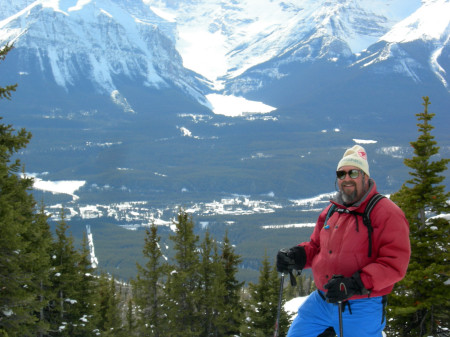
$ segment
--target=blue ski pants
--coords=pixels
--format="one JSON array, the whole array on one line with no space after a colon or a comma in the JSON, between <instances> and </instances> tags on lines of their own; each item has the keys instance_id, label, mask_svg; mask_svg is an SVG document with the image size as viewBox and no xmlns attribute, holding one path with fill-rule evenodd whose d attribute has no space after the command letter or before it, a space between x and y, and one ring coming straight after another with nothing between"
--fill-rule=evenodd
<instances>
[{"instance_id":1,"label":"blue ski pants","mask_svg":"<svg viewBox=\"0 0 450 337\"><path fill-rule=\"evenodd\" d=\"M385 315L385 297L372 297L374 298L361 299L348 301L344 308L342 316L343 326L343 335L346 337L382 337L382 332L386 324ZM311 293L298 310L298 314L291 325L288 332L287 337L316 337L329 327L332 326L339 337L339 318L338 305L329 303L325 300L324 294L317 291Z\"/></svg>"}]
</instances>

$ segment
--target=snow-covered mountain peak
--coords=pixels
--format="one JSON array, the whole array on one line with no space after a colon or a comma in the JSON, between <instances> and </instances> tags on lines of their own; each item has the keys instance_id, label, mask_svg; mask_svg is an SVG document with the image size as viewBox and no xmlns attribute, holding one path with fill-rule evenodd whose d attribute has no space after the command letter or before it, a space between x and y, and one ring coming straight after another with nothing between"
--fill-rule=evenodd
<instances>
[{"instance_id":1,"label":"snow-covered mountain peak","mask_svg":"<svg viewBox=\"0 0 450 337\"><path fill-rule=\"evenodd\" d=\"M416 40L438 40L442 38L447 39L450 32L450 0L424 0L422 6L410 16L398 23L385 35L380 39L387 42L394 43L404 43Z\"/></svg>"},{"instance_id":2,"label":"snow-covered mountain peak","mask_svg":"<svg viewBox=\"0 0 450 337\"><path fill-rule=\"evenodd\" d=\"M0 44L14 42L17 52L29 60L33 54L38 61L41 72L50 71L57 85L67 89L80 81L89 81L97 91L110 95L117 92L117 78L128 78L138 82L147 87L160 88L175 85L199 101L206 101L198 88L204 85L183 67L181 58L174 46L176 31L174 22L168 22L156 14L141 1L123 0L40 0L31 4L23 3L26 7L0 22ZM10 12L16 11L18 7L9 7ZM30 66L27 62L23 62L24 67ZM32 71L23 69L24 74Z\"/></svg>"},{"instance_id":3,"label":"snow-covered mountain peak","mask_svg":"<svg viewBox=\"0 0 450 337\"><path fill-rule=\"evenodd\" d=\"M450 28L450 0L422 0L422 6L413 13L399 22L386 34L380 38L379 43L365 53L355 64L363 68L375 66L381 72L389 72L398 73L410 78L416 83L423 83L425 79L421 74L428 67L445 88L449 88L448 72L446 71L448 55Z\"/></svg>"},{"instance_id":4,"label":"snow-covered mountain peak","mask_svg":"<svg viewBox=\"0 0 450 337\"><path fill-rule=\"evenodd\" d=\"M412 13L421 6L420 0L343 0L337 1L323 0L283 1L261 0L244 0L239 2L228 0L204 0L179 2L166 0L145 0L148 5L176 19L178 30L177 48L182 56L184 65L214 81L221 77L234 78L254 66L284 54L298 47L300 43L306 44L325 38L322 42L330 44L338 40L349 49L345 53L357 53L368 47L389 31L392 26Z\"/></svg>"}]
</instances>

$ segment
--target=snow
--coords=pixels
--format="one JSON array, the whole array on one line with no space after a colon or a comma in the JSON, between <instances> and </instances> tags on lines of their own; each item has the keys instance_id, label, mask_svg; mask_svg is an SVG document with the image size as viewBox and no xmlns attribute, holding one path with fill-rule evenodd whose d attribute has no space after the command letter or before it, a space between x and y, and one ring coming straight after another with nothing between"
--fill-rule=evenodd
<instances>
[{"instance_id":1,"label":"snow","mask_svg":"<svg viewBox=\"0 0 450 337\"><path fill-rule=\"evenodd\" d=\"M150 1L152 10L167 20L176 21L178 29L177 49L182 56L184 66L201 74L215 83L217 89L221 87L221 76L235 77L251 67L266 61L294 45L307 36L313 28L317 30L317 38L324 34L336 33L338 37L347 42L353 53L361 52L380 38L397 22L405 18L421 6L421 0L371 0L331 2L327 1L305 0L301 2L264 0L225 1L213 0L200 0L190 5L180 6L174 11L169 1Z\"/></svg>"},{"instance_id":2,"label":"snow","mask_svg":"<svg viewBox=\"0 0 450 337\"><path fill-rule=\"evenodd\" d=\"M309 207L317 205L324 204L328 203L330 199L334 196L335 192L331 192L333 193L325 193L311 198L307 198L296 200L291 200L292 203L297 206L307 206Z\"/></svg>"},{"instance_id":3,"label":"snow","mask_svg":"<svg viewBox=\"0 0 450 337\"><path fill-rule=\"evenodd\" d=\"M136 113L128 102L126 98L117 90L113 90L111 93L111 99L114 103L122 108L124 112L132 113L134 114Z\"/></svg>"},{"instance_id":4,"label":"snow","mask_svg":"<svg viewBox=\"0 0 450 337\"><path fill-rule=\"evenodd\" d=\"M276 108L265 104L261 102L254 101L248 100L244 98L231 95L210 94L206 96L209 102L211 103L213 112L217 114L233 117L249 115L257 113L265 114L276 110Z\"/></svg>"},{"instance_id":5,"label":"snow","mask_svg":"<svg viewBox=\"0 0 450 337\"><path fill-rule=\"evenodd\" d=\"M353 139L354 142L358 144L375 144L378 142L375 140L371 140L357 139Z\"/></svg>"},{"instance_id":6,"label":"snow","mask_svg":"<svg viewBox=\"0 0 450 337\"><path fill-rule=\"evenodd\" d=\"M297 314L297 312L299 308L304 302L307 298L308 297L297 297L286 302L284 306L285 311L292 314ZM296 316L292 317L295 318L295 317Z\"/></svg>"},{"instance_id":7,"label":"snow","mask_svg":"<svg viewBox=\"0 0 450 337\"><path fill-rule=\"evenodd\" d=\"M91 0L78 0L75 6L69 7L68 9L69 13L71 11L77 11L82 9L84 5L85 5L91 2Z\"/></svg>"},{"instance_id":8,"label":"snow","mask_svg":"<svg viewBox=\"0 0 450 337\"><path fill-rule=\"evenodd\" d=\"M315 227L316 224L314 223L300 223L298 224L294 224L276 225L269 225L261 226L262 229L280 229L297 228L302 228L311 227Z\"/></svg>"},{"instance_id":9,"label":"snow","mask_svg":"<svg viewBox=\"0 0 450 337\"><path fill-rule=\"evenodd\" d=\"M406 149L399 146L392 146L388 147L383 147L379 149L376 150L377 153L382 154L388 155L393 157L394 158L399 158L401 159L405 157L405 155L409 149Z\"/></svg>"},{"instance_id":10,"label":"snow","mask_svg":"<svg viewBox=\"0 0 450 337\"><path fill-rule=\"evenodd\" d=\"M431 56L430 62L434 72L440 80L443 85L447 88L448 88L448 84L445 78L446 72L444 68L438 63L438 59L441 55L444 47L443 46L441 47L436 49Z\"/></svg>"},{"instance_id":11,"label":"snow","mask_svg":"<svg viewBox=\"0 0 450 337\"><path fill-rule=\"evenodd\" d=\"M173 14L156 7L152 6L150 6L150 8L155 14L159 16L165 20L169 22L176 22L176 15Z\"/></svg>"},{"instance_id":12,"label":"snow","mask_svg":"<svg viewBox=\"0 0 450 337\"><path fill-rule=\"evenodd\" d=\"M179 32L180 41L177 46L182 55L184 67L194 70L209 79L215 79L225 73L228 68L226 55L227 51L225 47L225 38L219 33L212 34L207 32L199 31L194 28L190 29L184 29ZM219 82L215 84L219 88ZM201 41L201 47L199 45Z\"/></svg>"},{"instance_id":13,"label":"snow","mask_svg":"<svg viewBox=\"0 0 450 337\"><path fill-rule=\"evenodd\" d=\"M380 39L392 43L403 43L421 39L426 40L439 40L448 28L450 23L449 17L450 9L450 1L446 0L424 0L424 4L414 13L402 21L398 23L385 35Z\"/></svg>"},{"instance_id":14,"label":"snow","mask_svg":"<svg viewBox=\"0 0 450 337\"><path fill-rule=\"evenodd\" d=\"M116 90L112 75L122 71L127 77L137 73L145 77L145 85L159 87L167 82L158 75L152 63L159 63L155 58L155 50L157 46L149 42L148 33L153 31L157 32L156 26L170 38L171 32L170 24L157 16L148 7L135 5L128 13L120 4L113 1L99 1L83 0L73 1L44 0L35 2L26 8L4 20L0 21L0 41L10 41L15 43L17 48L22 44L21 35L25 34L33 40L40 40L39 46L30 46L47 52L52 73L57 84L67 89L68 85L72 84L78 68L74 63L85 62L91 70L89 74L91 80L97 85L97 89L106 94ZM104 30L110 32L106 35L100 30L91 28L106 24L107 21L112 28ZM165 57L165 51L158 51L158 56ZM59 29L55 30L54 18L56 18ZM136 15L143 17L141 21ZM132 49L133 55L129 54Z\"/></svg>"},{"instance_id":15,"label":"snow","mask_svg":"<svg viewBox=\"0 0 450 337\"><path fill-rule=\"evenodd\" d=\"M352 53L357 54L381 38L389 42L405 42L417 39L437 39L444 36L449 23L450 0L413 0L369 0L332 2L324 0L285 1L261 0L226 1L220 0L201 0L179 6L177 10L170 8L173 2L166 0L144 0L146 7L127 11L118 3L111 1L73 0L69 1L44 0L34 3L16 14L0 22L0 40L16 40L27 30L36 35L50 32L53 45L47 47L51 68L56 82L63 87L71 85L75 76L71 49L84 50L96 44L103 53L93 52L88 54L91 78L102 90L111 95L113 101L127 112L135 113L133 109L116 89L113 79L117 73L122 72L127 76L138 73L145 77L145 85L157 87L165 86L166 82L156 70L155 64L163 64L169 61L163 52L156 51L155 45L151 45L143 32L154 28L162 31L174 42L185 67L193 70L209 79L217 90L222 89L226 78L233 78L256 65L289 52L301 41L306 45L315 39L324 38L324 49L337 38L347 43ZM209 103L214 113L232 117L243 117L255 114L265 114L275 111L276 107L234 96L214 94L208 95L205 103L194 89L185 89L203 104ZM64 35L76 37L77 46L68 46L65 41L44 22L49 14L37 13L39 5L65 15ZM106 17L123 35L106 37L95 30L82 28L96 25ZM448 88L443 67L437 62L443 48L440 44L434 51L430 62L434 71L444 85ZM30 29L30 21L24 19L33 9L39 17ZM412 64L405 62L402 67L413 77L417 79ZM142 56L127 57L125 50L131 46ZM339 57L330 55L329 60L338 61ZM274 71L273 76L277 77L284 75ZM389 48L386 54L380 57L390 57ZM310 36L311 29L317 31ZM119 57L127 61L117 61ZM119 50L110 46L119 46Z\"/></svg>"},{"instance_id":16,"label":"snow","mask_svg":"<svg viewBox=\"0 0 450 337\"><path fill-rule=\"evenodd\" d=\"M91 227L88 225L86 225L86 230L88 242L89 247L91 264L92 268L97 268L98 266L98 260L95 254L95 250L93 238L93 235L91 231Z\"/></svg>"},{"instance_id":17,"label":"snow","mask_svg":"<svg viewBox=\"0 0 450 337\"><path fill-rule=\"evenodd\" d=\"M79 189L85 185L86 181L82 180L72 180L50 181L46 181L36 177L36 174L25 174L25 176L29 176L33 177L34 183L33 187L38 190L49 192L56 194L66 194L72 196L74 201L80 198L74 193Z\"/></svg>"},{"instance_id":18,"label":"snow","mask_svg":"<svg viewBox=\"0 0 450 337\"><path fill-rule=\"evenodd\" d=\"M190 137L192 138L193 136L191 131L184 127L180 127L179 130L181 131L182 135L186 137Z\"/></svg>"}]
</instances>

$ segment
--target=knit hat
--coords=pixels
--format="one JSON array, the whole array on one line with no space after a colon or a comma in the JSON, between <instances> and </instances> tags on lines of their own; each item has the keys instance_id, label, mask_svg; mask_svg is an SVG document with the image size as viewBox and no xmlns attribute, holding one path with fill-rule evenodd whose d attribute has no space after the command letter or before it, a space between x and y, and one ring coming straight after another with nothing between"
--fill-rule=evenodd
<instances>
[{"instance_id":1,"label":"knit hat","mask_svg":"<svg viewBox=\"0 0 450 337\"><path fill-rule=\"evenodd\" d=\"M344 154L342 159L338 162L337 170L344 166L354 166L360 168L368 176L370 176L368 162L367 158L367 154L364 148L358 145L355 145L351 148L346 150Z\"/></svg>"}]
</instances>

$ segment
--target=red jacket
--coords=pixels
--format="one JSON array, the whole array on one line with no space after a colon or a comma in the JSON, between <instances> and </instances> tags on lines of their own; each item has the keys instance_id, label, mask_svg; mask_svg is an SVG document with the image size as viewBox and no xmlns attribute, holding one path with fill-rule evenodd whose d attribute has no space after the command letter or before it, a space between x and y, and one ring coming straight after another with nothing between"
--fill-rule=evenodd
<instances>
[{"instance_id":1,"label":"red jacket","mask_svg":"<svg viewBox=\"0 0 450 337\"><path fill-rule=\"evenodd\" d=\"M389 294L392 290L395 283L401 280L406 274L410 256L409 225L402 211L388 198L383 198L375 206L370 214L373 230L372 238L373 242L372 256L368 258L368 235L367 228L363 223L362 217L352 214L336 212L328 219L327 228L323 228L329 206L321 212L309 242L299 244L305 248L307 257L306 268L312 268L315 283L318 289L324 290L324 285L335 275L352 276L355 272L360 271L361 279L366 289L370 291L370 296L380 296ZM371 186L368 192L362 200L347 209L363 213L367 203L376 192L376 183L370 179ZM367 295L355 295L350 299L367 298ZM339 208L347 208L341 204L332 200Z\"/></svg>"}]
</instances>

